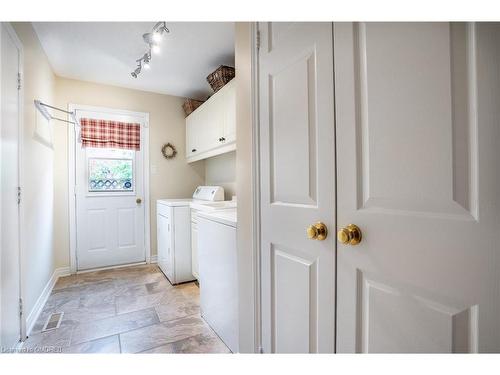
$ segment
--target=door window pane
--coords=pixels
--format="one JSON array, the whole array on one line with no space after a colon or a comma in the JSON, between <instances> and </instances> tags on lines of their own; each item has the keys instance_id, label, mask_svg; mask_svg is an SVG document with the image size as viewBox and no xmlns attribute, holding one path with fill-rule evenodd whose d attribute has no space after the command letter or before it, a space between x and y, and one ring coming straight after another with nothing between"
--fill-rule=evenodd
<instances>
[{"instance_id":1,"label":"door window pane","mask_svg":"<svg viewBox=\"0 0 500 375\"><path fill-rule=\"evenodd\" d=\"M133 160L126 158L121 159L90 157L88 160L88 188L89 192L129 192L134 190L134 179Z\"/></svg>"}]
</instances>

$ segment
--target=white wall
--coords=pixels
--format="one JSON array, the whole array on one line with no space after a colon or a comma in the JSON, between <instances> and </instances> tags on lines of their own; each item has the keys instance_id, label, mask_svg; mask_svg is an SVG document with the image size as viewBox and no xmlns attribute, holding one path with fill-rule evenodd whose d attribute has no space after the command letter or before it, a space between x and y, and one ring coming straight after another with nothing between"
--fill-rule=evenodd
<instances>
[{"instance_id":1,"label":"white wall","mask_svg":"<svg viewBox=\"0 0 500 375\"><path fill-rule=\"evenodd\" d=\"M209 158L205 160L205 185L214 185L223 186L225 193L225 200L231 200L236 194L236 151L235 151Z\"/></svg>"},{"instance_id":2,"label":"white wall","mask_svg":"<svg viewBox=\"0 0 500 375\"><path fill-rule=\"evenodd\" d=\"M182 108L183 98L81 81L56 77L56 104L62 108L67 108L68 104L90 105L142 112L148 112L150 116L150 185L151 241L152 255L156 254L156 200L162 198L183 198L190 197L197 186L203 184L205 180L205 166L203 162L187 163L185 157L185 116ZM68 146L67 129L65 125L59 125L54 128L55 157L54 161L55 179L55 193L57 197L55 204L55 235L56 263L58 267L69 266L68 174ZM174 143L178 152L175 159L167 160L161 154L162 145L168 142Z\"/></svg>"},{"instance_id":3,"label":"white wall","mask_svg":"<svg viewBox=\"0 0 500 375\"><path fill-rule=\"evenodd\" d=\"M21 230L25 233L23 247L23 277L25 297L24 305L26 314L30 313L45 286L49 280L55 268L53 241L53 226L54 172L53 168L54 154L52 149L34 139L36 111L33 102L34 98L50 103L54 101L55 79L47 58L30 23L12 23L14 28L23 45L24 51L24 76L23 80L24 94L24 113L23 146L24 150L22 158L23 168L23 183L24 226Z\"/></svg>"}]
</instances>

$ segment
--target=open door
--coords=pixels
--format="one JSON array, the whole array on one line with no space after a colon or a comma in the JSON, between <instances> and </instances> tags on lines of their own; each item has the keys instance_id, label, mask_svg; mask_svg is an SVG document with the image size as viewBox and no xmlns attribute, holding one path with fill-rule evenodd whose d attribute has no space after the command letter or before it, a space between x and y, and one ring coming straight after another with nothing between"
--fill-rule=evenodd
<instances>
[{"instance_id":1,"label":"open door","mask_svg":"<svg viewBox=\"0 0 500 375\"><path fill-rule=\"evenodd\" d=\"M340 23L334 25L337 158L337 218L342 241L350 241L356 233L347 228L348 224L356 224L363 233L358 245L338 244L337 313L337 352L500 352L500 253L499 249L500 237L500 111L500 24L428 23Z\"/></svg>"},{"instance_id":2,"label":"open door","mask_svg":"<svg viewBox=\"0 0 500 375\"><path fill-rule=\"evenodd\" d=\"M259 28L261 45L259 51L260 145L262 302L262 335L264 352L283 353L333 352L335 339L335 173L332 23L260 23Z\"/></svg>"}]
</instances>

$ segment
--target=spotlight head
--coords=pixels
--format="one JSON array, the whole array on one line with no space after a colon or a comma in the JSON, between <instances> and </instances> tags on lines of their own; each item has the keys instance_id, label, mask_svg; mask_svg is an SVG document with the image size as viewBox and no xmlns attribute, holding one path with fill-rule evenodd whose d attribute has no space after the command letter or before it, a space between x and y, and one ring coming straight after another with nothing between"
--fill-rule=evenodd
<instances>
[{"instance_id":1,"label":"spotlight head","mask_svg":"<svg viewBox=\"0 0 500 375\"><path fill-rule=\"evenodd\" d=\"M161 41L162 37L161 33L157 31L156 31L152 33L152 37L151 38L153 42L158 43Z\"/></svg>"},{"instance_id":2,"label":"spotlight head","mask_svg":"<svg viewBox=\"0 0 500 375\"><path fill-rule=\"evenodd\" d=\"M151 33L147 33L143 34L143 39L145 43L150 44L153 42L153 34Z\"/></svg>"},{"instance_id":3,"label":"spotlight head","mask_svg":"<svg viewBox=\"0 0 500 375\"><path fill-rule=\"evenodd\" d=\"M151 47L151 51L155 54L159 54L160 52L160 47L158 45L154 44Z\"/></svg>"},{"instance_id":4,"label":"spotlight head","mask_svg":"<svg viewBox=\"0 0 500 375\"><path fill-rule=\"evenodd\" d=\"M150 69L150 65L149 61L145 61L147 62L144 62L143 67L145 70L149 70Z\"/></svg>"},{"instance_id":5,"label":"spotlight head","mask_svg":"<svg viewBox=\"0 0 500 375\"><path fill-rule=\"evenodd\" d=\"M138 78L136 77L140 74L141 70L141 66L139 65L131 74L133 78Z\"/></svg>"}]
</instances>

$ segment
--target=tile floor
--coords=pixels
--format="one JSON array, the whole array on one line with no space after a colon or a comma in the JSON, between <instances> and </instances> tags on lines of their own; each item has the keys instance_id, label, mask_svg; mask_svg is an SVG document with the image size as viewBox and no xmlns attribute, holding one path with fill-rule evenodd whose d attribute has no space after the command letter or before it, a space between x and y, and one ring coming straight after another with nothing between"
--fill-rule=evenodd
<instances>
[{"instance_id":1,"label":"tile floor","mask_svg":"<svg viewBox=\"0 0 500 375\"><path fill-rule=\"evenodd\" d=\"M32 351L52 351L67 353L230 353L230 351L200 316L199 299L199 288L193 283L172 286L156 265L144 265L73 275L59 279L31 333L23 347ZM55 312L65 312L59 328L53 331L41 332L48 316Z\"/></svg>"}]
</instances>

